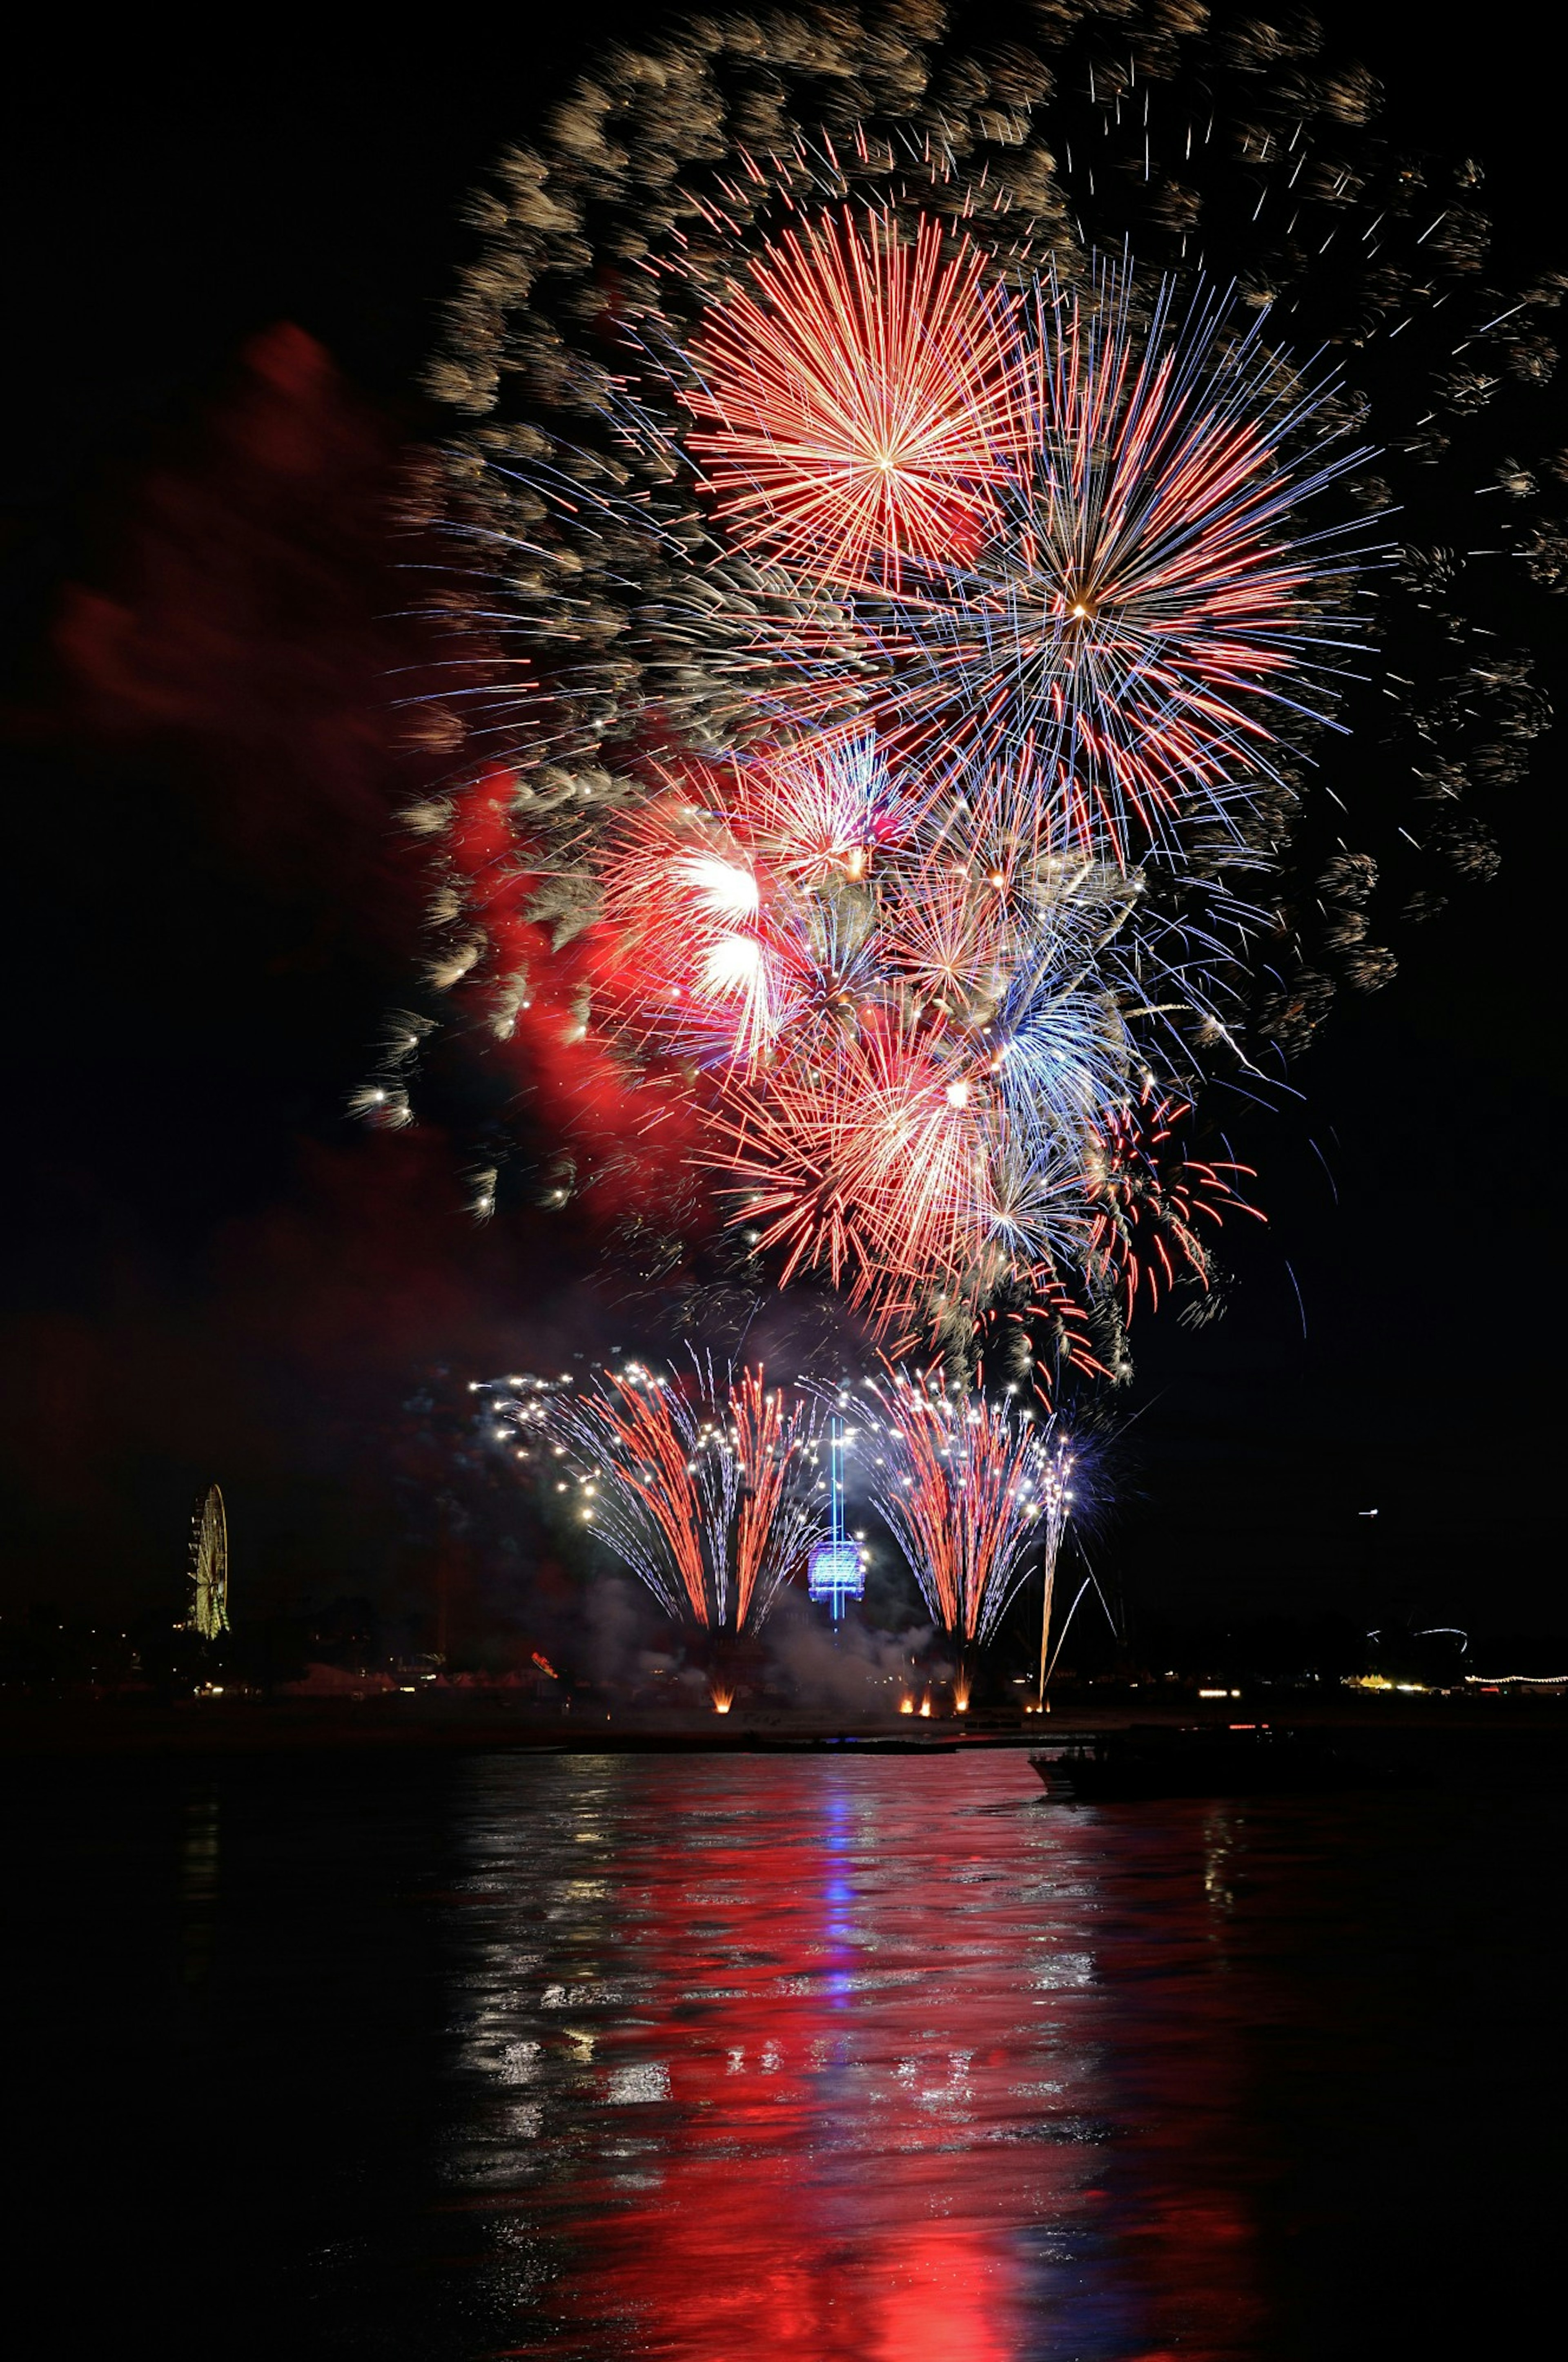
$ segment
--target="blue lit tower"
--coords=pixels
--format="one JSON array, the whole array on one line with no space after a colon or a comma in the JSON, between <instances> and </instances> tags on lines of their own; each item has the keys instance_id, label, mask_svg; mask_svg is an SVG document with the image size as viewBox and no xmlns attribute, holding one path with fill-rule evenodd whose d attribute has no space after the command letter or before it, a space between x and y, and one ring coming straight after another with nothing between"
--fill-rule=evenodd
<instances>
[{"instance_id":1,"label":"blue lit tower","mask_svg":"<svg viewBox=\"0 0 1568 2362\"><path fill-rule=\"evenodd\" d=\"M831 1420L828 1445L830 1515L828 1536L814 1547L808 1562L807 1584L810 1598L829 1603L832 1620L837 1624L842 1617L846 1598L861 1598L864 1586L860 1548L845 1535L843 1508L843 1455L845 1448L841 1421L836 1417Z\"/></svg>"}]
</instances>

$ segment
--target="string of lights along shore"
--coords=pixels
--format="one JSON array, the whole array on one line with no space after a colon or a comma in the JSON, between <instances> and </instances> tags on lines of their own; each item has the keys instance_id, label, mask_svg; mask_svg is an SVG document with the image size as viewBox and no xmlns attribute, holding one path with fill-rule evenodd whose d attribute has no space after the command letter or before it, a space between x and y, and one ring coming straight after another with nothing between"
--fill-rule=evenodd
<instances>
[{"instance_id":1,"label":"string of lights along shore","mask_svg":"<svg viewBox=\"0 0 1568 2362\"><path fill-rule=\"evenodd\" d=\"M486 1220L527 1198L587 1228L681 1344L507 1414L542 1426L581 1518L681 1620L740 1635L796 1574L836 1607L851 1590L838 1487L849 1428L808 1373L793 1393L729 1356L737 1304L834 1321L860 1352L888 1450L869 1496L939 1627L981 1648L1025 1570L1056 1565L1072 1428L1132 1376L1131 1330L1165 1305L1196 1326L1222 1308L1225 1233L1264 1219L1265 1181L1229 1145L1235 1112L1274 1104L1338 991L1386 983L1397 937L1497 867L1486 808L1519 779L1550 712L1513 638L1529 601L1568 582L1568 536L1541 509L1565 457L1541 449L1563 275L1492 247L1478 162L1402 145L1369 75L1326 51L1321 31L1156 4L1003 6L981 41L923 0L886 9L696 18L603 57L473 198L477 238L429 381L451 425L426 458L413 505L436 544L437 688L411 699L410 732L450 758L447 780L411 812L437 875L430 1006L409 1014L357 1104L373 1121L413 1120L420 1047L444 1016L487 1035L529 1107L526 1143L485 1153L473 1199Z\"/></svg>"}]
</instances>

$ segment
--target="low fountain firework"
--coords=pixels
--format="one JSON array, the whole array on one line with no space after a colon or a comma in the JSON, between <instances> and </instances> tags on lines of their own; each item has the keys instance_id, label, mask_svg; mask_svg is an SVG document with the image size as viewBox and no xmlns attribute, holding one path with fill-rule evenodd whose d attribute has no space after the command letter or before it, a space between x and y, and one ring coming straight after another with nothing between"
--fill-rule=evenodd
<instances>
[{"instance_id":1,"label":"low fountain firework","mask_svg":"<svg viewBox=\"0 0 1568 2362\"><path fill-rule=\"evenodd\" d=\"M737 1693L729 1656L737 1643L758 1634L786 1584L800 1581L832 1528L863 1567L869 1562L831 1515L836 1482L874 1513L892 1539L938 1633L959 1658L954 1701L966 1709L977 1661L1021 1584L1037 1571L1043 1579L1042 1694L1057 1562L1076 1500L1082 1448L1066 1416L1016 1391L962 1390L930 1367L916 1373L884 1363L880 1377L771 1385L761 1367L731 1368L694 1354L678 1372L663 1374L635 1360L592 1367L582 1380L519 1377L476 1386L477 1431L491 1444L509 1443L547 1517L603 1547L639 1579L674 1626L713 1660L715 1710L729 1713ZM838 1463L824 1470L824 1443Z\"/></svg>"},{"instance_id":2,"label":"low fountain firework","mask_svg":"<svg viewBox=\"0 0 1568 2362\"><path fill-rule=\"evenodd\" d=\"M815 1406L767 1384L760 1366L731 1370L695 1357L683 1376L657 1375L637 1362L594 1373L581 1388L527 1381L490 1397L487 1414L503 1430L527 1433L547 1485L568 1496L572 1511L647 1588L671 1619L713 1642L738 1639L762 1627L782 1584L802 1568L823 1523L822 1487L814 1453Z\"/></svg>"},{"instance_id":3,"label":"low fountain firework","mask_svg":"<svg viewBox=\"0 0 1568 2362\"><path fill-rule=\"evenodd\" d=\"M861 1457L871 1497L913 1576L935 1624L959 1654L959 1690L967 1707L973 1655L993 1637L1003 1614L1037 1562L1043 1579L1042 1695L1057 1561L1072 1506L1076 1450L1062 1418L1007 1393L999 1399L959 1389L936 1373L893 1370L883 1381L866 1382L856 1412Z\"/></svg>"}]
</instances>

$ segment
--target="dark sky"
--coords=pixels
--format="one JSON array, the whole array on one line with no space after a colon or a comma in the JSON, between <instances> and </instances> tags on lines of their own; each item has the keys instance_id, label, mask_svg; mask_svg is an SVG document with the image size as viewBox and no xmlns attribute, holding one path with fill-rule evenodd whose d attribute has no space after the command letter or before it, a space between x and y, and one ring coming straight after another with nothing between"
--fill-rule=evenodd
<instances>
[{"instance_id":1,"label":"dark sky","mask_svg":"<svg viewBox=\"0 0 1568 2362\"><path fill-rule=\"evenodd\" d=\"M404 1135L367 1135L342 1114L387 1008L405 997L419 943L419 883L387 815L418 775L398 747L389 678L414 652L395 614L405 590L382 520L399 448L424 422L413 384L455 258L461 194L578 59L574 44L543 47L525 11L443 45L428 22L404 48L277 44L243 65L144 43L44 56L5 145L8 369L4 387L5 732L10 848L4 1540L4 1608L38 1598L118 1614L177 1594L192 1499L213 1473L228 1492L243 1584L257 1598L399 1586L407 1546L406 1399L433 1363L464 1377L558 1358L576 1319L570 1256L524 1216L477 1232L462 1215L461 1149L439 1122ZM1255 1135L1272 1227L1244 1246L1245 1286L1225 1321L1203 1332L1146 1329L1116 1512L1097 1548L1149 1616L1315 1609L1564 1631L1558 1500L1560 1059L1556 980L1559 738L1495 821L1506 860L1500 877L1406 939L1392 988L1351 1000L1297 1076L1310 1111ZM1429 12L1380 4L1342 17L1414 123L1486 159L1495 213L1563 217L1552 83L1527 71L1530 11L1495 12L1484 50L1434 49Z\"/></svg>"}]
</instances>

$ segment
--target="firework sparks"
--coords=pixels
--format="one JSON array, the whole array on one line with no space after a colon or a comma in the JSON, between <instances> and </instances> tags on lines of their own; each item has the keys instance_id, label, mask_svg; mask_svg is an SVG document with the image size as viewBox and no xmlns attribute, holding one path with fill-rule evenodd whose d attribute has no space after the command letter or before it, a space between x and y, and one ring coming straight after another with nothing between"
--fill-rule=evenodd
<instances>
[{"instance_id":1,"label":"firework sparks","mask_svg":"<svg viewBox=\"0 0 1568 2362\"><path fill-rule=\"evenodd\" d=\"M1041 1559L1043 1587L1037 1706L1043 1712L1051 1663L1049 1653L1057 1573L1061 1546L1074 1498L1071 1485L1077 1458L1069 1443L1052 1435L1042 1440L1037 1490L1041 1531Z\"/></svg>"},{"instance_id":2,"label":"firework sparks","mask_svg":"<svg viewBox=\"0 0 1568 2362\"><path fill-rule=\"evenodd\" d=\"M1190 1275L1206 1292L1210 1285L1212 1249L1198 1227L1201 1222L1217 1231L1228 1211L1240 1211L1261 1222L1266 1218L1241 1196L1234 1180L1255 1177L1248 1167L1187 1158L1179 1135L1190 1109L1185 1102L1155 1099L1146 1092L1138 1106L1110 1111L1097 1138L1089 1173L1089 1192L1092 1209L1086 1262L1091 1275L1110 1282L1120 1295L1128 1320L1142 1296L1154 1307L1176 1286L1179 1269Z\"/></svg>"},{"instance_id":3,"label":"firework sparks","mask_svg":"<svg viewBox=\"0 0 1568 2362\"><path fill-rule=\"evenodd\" d=\"M1455 800L1517 777L1547 714L1522 660L1475 618L1476 470L1500 560L1543 582L1542 460L1516 434L1481 458L1487 397L1511 377L1524 404L1552 360L1533 314L1562 292L1552 273L1513 296L1484 285L1475 165L1398 156L1370 126L1376 93L1301 29L1279 54L1196 10L1019 12L1016 42L973 54L957 28L859 15L850 0L828 41L784 18L736 17L616 52L553 116L538 151L510 150L482 204L488 244L462 289L435 383L459 424L429 475L458 574L439 594L458 684L420 724L474 765L411 815L441 865L433 980L523 1059L575 1188L694 1209L698 1173L780 1277L839 1286L878 1329L974 1361L976 1336L1009 1323L1058 1334L1076 1297L1108 1369L1127 1366L1113 1326L1183 1284L1210 1290L1215 1221L1243 1207L1234 1165L1183 1157L1161 1130L1222 1069L1246 1084L1309 1040L1341 979L1373 989L1395 966L1371 932L1382 896L1421 916L1442 900L1417 877L1488 875L1496 851ZM1379 861L1347 844L1338 788L1312 778L1313 746L1376 717ZM1441 545L1365 563L1365 532L1444 457ZM367 1120L407 1121L411 1079L399 1053L359 1097Z\"/></svg>"},{"instance_id":4,"label":"firework sparks","mask_svg":"<svg viewBox=\"0 0 1568 2362\"><path fill-rule=\"evenodd\" d=\"M686 396L702 425L689 442L715 493L717 514L741 546L764 550L788 568L853 587L885 575L895 583L905 560L942 561L978 544L990 508L986 488L1001 476L1000 438L1009 425L998 300L982 284L984 256L963 242L944 260L948 239L938 221L919 217L909 231L892 215L872 214L791 230L751 265L748 291L708 311L693 354L697 385Z\"/></svg>"},{"instance_id":5,"label":"firework sparks","mask_svg":"<svg viewBox=\"0 0 1568 2362\"><path fill-rule=\"evenodd\" d=\"M1032 1414L1009 1404L999 1406L981 1395L959 1395L925 1379L896 1371L888 1385L872 1390L881 1416L872 1496L937 1623L960 1648L986 1641L1021 1580L1043 1516L1048 1536L1051 1469Z\"/></svg>"},{"instance_id":6,"label":"firework sparks","mask_svg":"<svg viewBox=\"0 0 1568 2362\"><path fill-rule=\"evenodd\" d=\"M1170 283L1159 286L1146 327L1135 324L1130 276L1100 264L1087 291L1041 280L1014 314L1009 449L1017 455L995 493L996 526L970 562L948 552L941 580L903 608L890 703L903 716L935 717L943 760L1028 761L1042 805L1081 847L1124 863L1137 842L1167 842L1195 810L1226 820L1276 758L1270 706L1311 711L1320 721L1357 635L1342 612L1352 569L1343 546L1303 529L1300 512L1314 493L1370 455L1312 444L1292 459L1328 390L1310 390L1265 346L1257 319L1240 329L1201 287L1180 319Z\"/></svg>"},{"instance_id":7,"label":"firework sparks","mask_svg":"<svg viewBox=\"0 0 1568 2362\"><path fill-rule=\"evenodd\" d=\"M815 1271L868 1311L879 1333L981 1314L1001 1287L1047 1290L1069 1272L1092 1284L1104 1265L1102 1145L1160 1048L1150 1021L1204 1006L1141 920L1138 881L1043 839L1029 783L984 773L957 807L934 809L914 783L898 792L875 742L863 735L810 750L790 746L688 777L684 791L628 817L612 837L604 866L605 1003L640 1054L695 1065L702 1072L700 1164L712 1174L734 1225L776 1263L781 1285Z\"/></svg>"},{"instance_id":8,"label":"firework sparks","mask_svg":"<svg viewBox=\"0 0 1568 2362\"><path fill-rule=\"evenodd\" d=\"M718 1636L738 1637L763 1622L780 1586L804 1561L820 1524L819 1487L808 1455L816 1422L811 1408L766 1385L760 1367L720 1374L710 1363L694 1363L691 1382L656 1376L639 1364L597 1374L587 1387L543 1397L543 1418L571 1474L555 1481L576 1485L580 1517L652 1593L671 1617ZM513 1415L532 1417L539 1405L529 1403Z\"/></svg>"}]
</instances>

